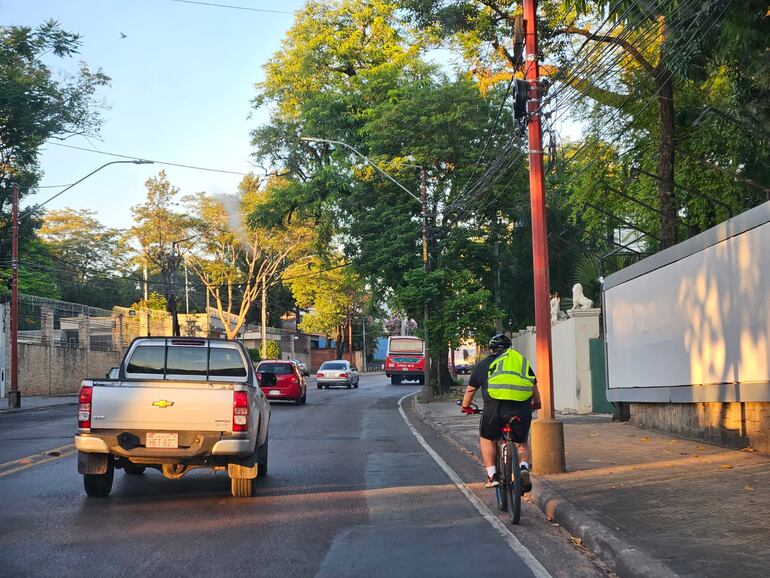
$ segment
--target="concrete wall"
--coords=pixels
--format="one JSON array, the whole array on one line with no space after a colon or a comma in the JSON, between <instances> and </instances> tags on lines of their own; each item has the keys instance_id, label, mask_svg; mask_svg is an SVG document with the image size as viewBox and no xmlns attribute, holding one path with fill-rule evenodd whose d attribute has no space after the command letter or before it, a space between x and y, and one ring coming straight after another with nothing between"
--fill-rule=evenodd
<instances>
[{"instance_id":1,"label":"concrete wall","mask_svg":"<svg viewBox=\"0 0 770 578\"><path fill-rule=\"evenodd\" d=\"M670 432L687 437L736 448L751 447L758 451L770 453L770 403L762 402L748 402L746 403L696 403L692 404L634 403L630 405L631 421L636 424Z\"/></svg>"},{"instance_id":2,"label":"concrete wall","mask_svg":"<svg viewBox=\"0 0 770 578\"><path fill-rule=\"evenodd\" d=\"M119 352L94 351L86 349L76 348L53 347L45 345L19 343L19 387L22 397L32 395L49 395L77 393L82 379L93 377L102 378L110 368L118 365L121 357Z\"/></svg>"},{"instance_id":3,"label":"concrete wall","mask_svg":"<svg viewBox=\"0 0 770 578\"><path fill-rule=\"evenodd\" d=\"M563 413L590 413L592 409L591 379L589 349L589 339L599 337L599 309L570 311L571 318L555 323L552 327L553 375L554 385L554 401L555 409ZM529 328L512 337L514 347L528 359L536 373L536 336L533 328Z\"/></svg>"},{"instance_id":4,"label":"concrete wall","mask_svg":"<svg viewBox=\"0 0 770 578\"><path fill-rule=\"evenodd\" d=\"M317 371L321 364L326 361L335 360L336 358L336 351L335 347L330 349L311 349L311 362L309 368L311 372Z\"/></svg>"}]
</instances>

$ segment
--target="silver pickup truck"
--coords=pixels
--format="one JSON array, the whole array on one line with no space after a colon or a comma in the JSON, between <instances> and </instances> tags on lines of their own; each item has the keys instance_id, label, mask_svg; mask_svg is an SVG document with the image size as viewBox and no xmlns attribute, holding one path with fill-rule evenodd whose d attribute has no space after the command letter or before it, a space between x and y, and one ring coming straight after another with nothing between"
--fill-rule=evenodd
<instances>
[{"instance_id":1,"label":"silver pickup truck","mask_svg":"<svg viewBox=\"0 0 770 578\"><path fill-rule=\"evenodd\" d=\"M78 452L78 470L83 476L86 495L103 498L111 492L115 468L122 469L128 475L142 474L147 467L159 469L166 478L178 479L193 468L209 468L228 472L233 497L250 497L253 493L254 478L266 475L267 470L270 406L260 388L247 352L241 342L192 338L155 337L134 339L118 368L113 368L106 380L83 380L79 393L78 428L75 441Z\"/></svg>"}]
</instances>

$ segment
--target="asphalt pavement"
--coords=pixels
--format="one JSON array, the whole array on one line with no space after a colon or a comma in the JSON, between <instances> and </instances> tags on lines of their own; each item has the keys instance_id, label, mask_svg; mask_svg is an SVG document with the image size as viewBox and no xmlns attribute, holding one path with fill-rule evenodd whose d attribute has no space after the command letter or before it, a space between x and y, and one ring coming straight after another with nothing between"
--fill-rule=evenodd
<instances>
[{"instance_id":1,"label":"asphalt pavement","mask_svg":"<svg viewBox=\"0 0 770 578\"><path fill-rule=\"evenodd\" d=\"M227 476L199 469L178 480L168 480L153 469L140 476L126 476L118 470L112 493L106 500L85 497L71 444L74 427L74 406L0 414L0 440L4 449L0 471L0 574L16 576L134 576L173 575L220 576L223 572L257 576L418 576L601 576L607 574L594 558L571 542L568 534L550 522L535 508L527 505L520 527L513 528L493 511L494 494L481 486L478 466L468 454L418 419L405 396L417 392L417 385L390 386L382 374L362 376L360 389L308 390L308 405L272 404L268 477L259 480L254 498L231 498ZM402 397L405 413L398 408Z\"/></svg>"}]
</instances>

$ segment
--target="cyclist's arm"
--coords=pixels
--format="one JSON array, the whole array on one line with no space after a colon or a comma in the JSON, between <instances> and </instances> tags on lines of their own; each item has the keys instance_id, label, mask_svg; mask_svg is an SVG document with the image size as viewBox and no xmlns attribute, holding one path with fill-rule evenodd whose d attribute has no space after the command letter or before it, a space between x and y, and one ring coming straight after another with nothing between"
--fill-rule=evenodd
<instances>
[{"instance_id":1,"label":"cyclist's arm","mask_svg":"<svg viewBox=\"0 0 770 578\"><path fill-rule=\"evenodd\" d=\"M542 407L542 405L538 387L537 386L537 382L535 379L533 392L532 403L533 408L538 409Z\"/></svg>"},{"instance_id":2,"label":"cyclist's arm","mask_svg":"<svg viewBox=\"0 0 770 578\"><path fill-rule=\"evenodd\" d=\"M462 407L468 407L473 400L476 390L477 389L469 385L466 388L462 402Z\"/></svg>"}]
</instances>

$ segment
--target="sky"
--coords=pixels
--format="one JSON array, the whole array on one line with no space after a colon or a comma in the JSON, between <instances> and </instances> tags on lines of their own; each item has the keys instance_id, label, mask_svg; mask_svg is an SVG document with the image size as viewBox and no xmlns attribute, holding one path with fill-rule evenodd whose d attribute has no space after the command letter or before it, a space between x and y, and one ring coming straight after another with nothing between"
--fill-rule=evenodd
<instances>
[{"instance_id":1,"label":"sky","mask_svg":"<svg viewBox=\"0 0 770 578\"><path fill-rule=\"evenodd\" d=\"M262 66L277 50L303 0L225 0L218 3L285 12L279 13L248 11L169 0L0 0L0 24L36 26L49 19L56 19L64 30L82 35L81 53L72 59L45 58L45 62L56 71L73 71L82 59L91 69L101 68L113 81L98 93L106 108L102 113L103 123L98 138L73 137L62 142L69 145L135 157L244 173L254 170L251 158L250 131L268 118L263 111L252 116L251 100L255 95L254 84L263 78ZM144 202L146 194L145 181L163 169L182 195L202 191L212 194L234 193L242 176L155 164L151 165L118 164L106 167L45 206L52 209L70 208L95 210L100 221L108 227L127 228L132 224L130 207ZM44 174L40 187L71 184L107 162L120 159L92 152L55 146L51 141L45 145L39 160ZM44 202L61 188L41 188L37 194L25 197L22 206Z\"/></svg>"}]
</instances>

